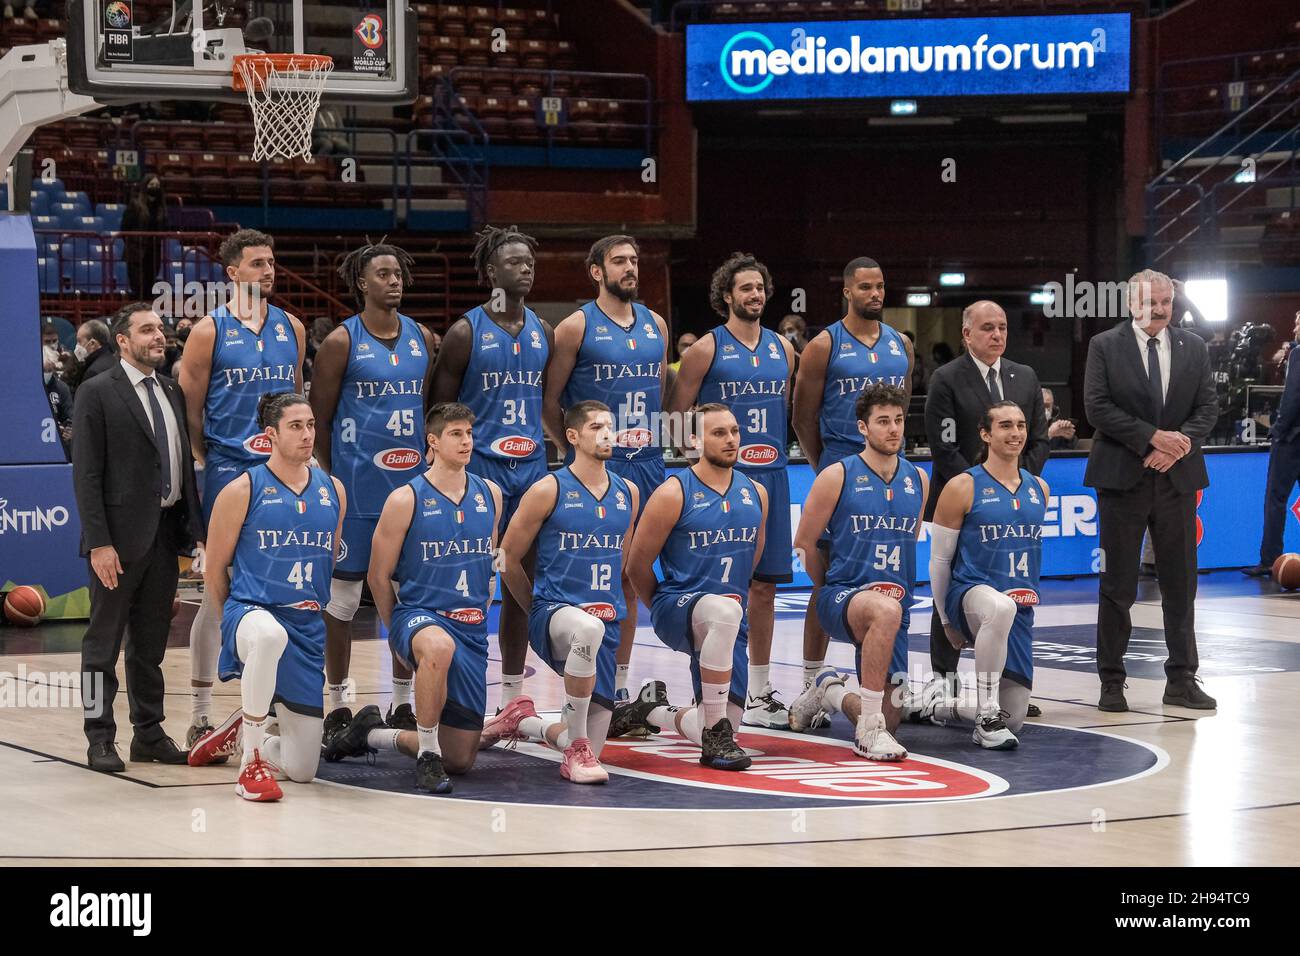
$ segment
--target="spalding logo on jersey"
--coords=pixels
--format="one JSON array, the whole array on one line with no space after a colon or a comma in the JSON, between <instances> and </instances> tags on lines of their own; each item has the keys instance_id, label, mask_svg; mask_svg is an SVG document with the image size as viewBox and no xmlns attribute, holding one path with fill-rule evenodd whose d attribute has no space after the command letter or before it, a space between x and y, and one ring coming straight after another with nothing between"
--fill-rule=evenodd
<instances>
[{"instance_id":1,"label":"spalding logo on jersey","mask_svg":"<svg viewBox=\"0 0 1300 956\"><path fill-rule=\"evenodd\" d=\"M253 454L264 455L270 456L272 449L272 445L269 437L263 432L251 436L242 443L245 450Z\"/></svg>"},{"instance_id":2,"label":"spalding logo on jersey","mask_svg":"<svg viewBox=\"0 0 1300 956\"><path fill-rule=\"evenodd\" d=\"M581 610L602 621L608 622L612 622L616 620L616 610L612 604L601 602L580 605Z\"/></svg>"},{"instance_id":3,"label":"spalding logo on jersey","mask_svg":"<svg viewBox=\"0 0 1300 956\"><path fill-rule=\"evenodd\" d=\"M521 458L531 456L537 448L537 442L533 439L526 436L516 436L503 437L491 443L492 450L502 455Z\"/></svg>"},{"instance_id":4,"label":"spalding logo on jersey","mask_svg":"<svg viewBox=\"0 0 1300 956\"><path fill-rule=\"evenodd\" d=\"M745 445L740 449L739 460L745 464L754 465L763 465L775 463L780 453L774 446L763 444Z\"/></svg>"},{"instance_id":5,"label":"spalding logo on jersey","mask_svg":"<svg viewBox=\"0 0 1300 956\"><path fill-rule=\"evenodd\" d=\"M373 463L381 469L389 471L399 471L408 470L416 467L423 463L423 458L419 452L413 449L398 448L385 450L377 453L373 456Z\"/></svg>"},{"instance_id":6,"label":"spalding logo on jersey","mask_svg":"<svg viewBox=\"0 0 1300 956\"><path fill-rule=\"evenodd\" d=\"M437 611L440 615L456 622L471 625L477 625L482 623L485 619L485 615L483 610L479 608L461 608L448 611Z\"/></svg>"},{"instance_id":7,"label":"spalding logo on jersey","mask_svg":"<svg viewBox=\"0 0 1300 956\"><path fill-rule=\"evenodd\" d=\"M1019 606L1034 606L1039 604L1039 596L1037 592L1029 588L1015 588L1003 592L1008 596Z\"/></svg>"}]
</instances>

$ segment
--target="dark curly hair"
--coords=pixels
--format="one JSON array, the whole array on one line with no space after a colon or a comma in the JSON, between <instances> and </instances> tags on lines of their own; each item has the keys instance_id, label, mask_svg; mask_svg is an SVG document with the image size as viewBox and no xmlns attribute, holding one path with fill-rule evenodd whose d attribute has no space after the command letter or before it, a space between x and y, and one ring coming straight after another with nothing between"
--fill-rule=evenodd
<instances>
[{"instance_id":1,"label":"dark curly hair","mask_svg":"<svg viewBox=\"0 0 1300 956\"><path fill-rule=\"evenodd\" d=\"M725 319L730 316L728 306L723 296L731 292L735 276L742 271L758 271L762 277L767 298L771 300L774 290L772 278L766 266L757 260L752 254L735 252L713 274L710 284L709 301L713 310Z\"/></svg>"},{"instance_id":2,"label":"dark curly hair","mask_svg":"<svg viewBox=\"0 0 1300 956\"><path fill-rule=\"evenodd\" d=\"M492 257L501 246L511 242L524 243L534 255L537 250L537 239L521 232L513 225L507 228L499 228L487 225L477 234L477 242L473 251L473 259L480 283L484 286L488 286L490 281L488 277L487 269Z\"/></svg>"},{"instance_id":3,"label":"dark curly hair","mask_svg":"<svg viewBox=\"0 0 1300 956\"><path fill-rule=\"evenodd\" d=\"M393 256L398 262L401 272L404 290L414 285L413 278L414 261L412 256L400 247L386 243L386 236L377 243L368 243L348 253L336 272L353 293L359 308L365 308L365 297L359 285L359 280L363 275L367 264L375 258L382 256Z\"/></svg>"}]
</instances>

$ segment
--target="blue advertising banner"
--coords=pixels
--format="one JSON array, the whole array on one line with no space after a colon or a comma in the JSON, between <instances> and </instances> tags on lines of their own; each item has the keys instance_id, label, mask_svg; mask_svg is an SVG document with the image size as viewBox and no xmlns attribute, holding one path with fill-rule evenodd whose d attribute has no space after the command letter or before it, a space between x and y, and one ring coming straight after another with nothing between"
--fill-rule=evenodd
<instances>
[{"instance_id":1,"label":"blue advertising banner","mask_svg":"<svg viewBox=\"0 0 1300 956\"><path fill-rule=\"evenodd\" d=\"M71 464L0 466L0 585L4 591L18 585L31 585L43 592L47 605L46 618L87 617L89 609L88 564L79 554L81 528L75 501Z\"/></svg>"},{"instance_id":2,"label":"blue advertising banner","mask_svg":"<svg viewBox=\"0 0 1300 956\"><path fill-rule=\"evenodd\" d=\"M1130 87L1130 17L1129 13L1050 16L716 24L688 24L686 35L686 97L688 101L720 101L1007 95L1127 93Z\"/></svg>"}]
</instances>

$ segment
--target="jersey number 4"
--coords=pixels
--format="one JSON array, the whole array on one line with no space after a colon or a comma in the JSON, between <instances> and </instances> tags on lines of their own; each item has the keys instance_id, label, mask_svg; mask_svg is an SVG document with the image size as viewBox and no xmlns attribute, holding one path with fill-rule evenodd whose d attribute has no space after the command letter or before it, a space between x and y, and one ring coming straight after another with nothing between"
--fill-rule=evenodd
<instances>
[{"instance_id":1,"label":"jersey number 4","mask_svg":"<svg viewBox=\"0 0 1300 956\"><path fill-rule=\"evenodd\" d=\"M1028 564L1028 552L1010 552L1008 555L1010 563L1009 577L1029 577Z\"/></svg>"},{"instance_id":2,"label":"jersey number 4","mask_svg":"<svg viewBox=\"0 0 1300 956\"><path fill-rule=\"evenodd\" d=\"M891 569L897 572L901 570L901 557L900 550L901 546L896 545L891 549L887 544L878 544L875 548L875 560L872 566L875 570Z\"/></svg>"},{"instance_id":3,"label":"jersey number 4","mask_svg":"<svg viewBox=\"0 0 1300 956\"><path fill-rule=\"evenodd\" d=\"M309 562L298 561L294 564L287 577L288 582L294 584L296 590L302 590L305 584L308 585L312 584L313 564Z\"/></svg>"}]
</instances>

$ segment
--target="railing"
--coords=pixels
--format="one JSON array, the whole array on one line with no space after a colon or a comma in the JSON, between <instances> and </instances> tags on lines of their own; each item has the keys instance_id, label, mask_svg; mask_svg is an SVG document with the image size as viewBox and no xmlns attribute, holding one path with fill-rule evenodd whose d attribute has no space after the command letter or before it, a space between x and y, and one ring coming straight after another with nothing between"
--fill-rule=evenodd
<instances>
[{"instance_id":1,"label":"railing","mask_svg":"<svg viewBox=\"0 0 1300 956\"><path fill-rule=\"evenodd\" d=\"M1253 83L1275 81L1284 71L1274 74L1254 73L1251 63L1255 57L1282 57L1282 62L1300 62L1300 47L1288 47L1174 61L1163 64L1159 68L1154 112L1155 128L1159 137L1177 135L1169 126L1174 119L1189 120L1210 119L1236 111L1224 104L1197 109L1174 109L1175 101L1201 94L1207 102L1209 90L1224 91L1225 99L1232 100L1231 84L1241 84L1240 97L1244 106L1249 94L1248 86ZM1182 82L1183 78L1190 79L1194 76L1199 77L1193 82ZM1213 78L1203 79L1208 74Z\"/></svg>"},{"instance_id":2,"label":"railing","mask_svg":"<svg viewBox=\"0 0 1300 956\"><path fill-rule=\"evenodd\" d=\"M947 0L878 0L855 10L834 9L821 12L811 3L804 3L799 10L783 10L781 0L680 0L672 5L668 20L669 30L678 32L687 22L699 22L704 12L725 4L742 9L760 4L768 8L752 16L728 16L720 22L743 22L751 19L765 22L857 19L867 15L873 18L967 16L977 13L982 16L1029 15L1040 13L1062 13L1089 12L1104 9L1133 11L1141 16L1150 16L1168 9L1182 0L1081 0L1076 4L1065 6L1056 0L1021 0L1003 3L1000 9L992 9L974 2L955 2Z\"/></svg>"},{"instance_id":3,"label":"railing","mask_svg":"<svg viewBox=\"0 0 1300 956\"><path fill-rule=\"evenodd\" d=\"M428 282L441 279L441 294L433 293L435 297L441 297L441 308L435 307L445 321L450 318L451 308L451 260L446 254L435 251L421 251L417 257L417 273L414 285L403 290L406 302L416 299L422 300L428 293ZM328 288L331 294L340 295L338 270L344 259L349 253L345 251L335 254L329 274ZM423 309L413 308L404 305L399 310L405 313L424 311ZM436 263L438 268L429 268L430 263Z\"/></svg>"}]
</instances>

